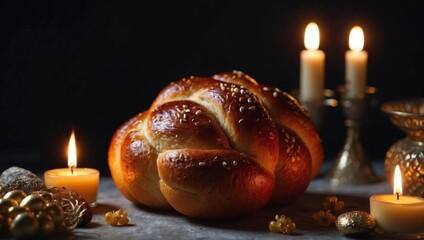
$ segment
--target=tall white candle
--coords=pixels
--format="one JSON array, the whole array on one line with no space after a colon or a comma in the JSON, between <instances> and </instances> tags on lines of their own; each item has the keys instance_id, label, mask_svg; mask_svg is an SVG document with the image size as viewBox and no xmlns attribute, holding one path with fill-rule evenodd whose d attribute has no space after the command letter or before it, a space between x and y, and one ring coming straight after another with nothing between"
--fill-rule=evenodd
<instances>
[{"instance_id":1,"label":"tall white candle","mask_svg":"<svg viewBox=\"0 0 424 240\"><path fill-rule=\"evenodd\" d=\"M306 102L317 102L322 100L324 88L324 78L325 56L325 52L318 50L320 41L319 28L315 22L310 22L307 26L305 30L304 42L306 49L301 51L300 58L300 100Z\"/></svg>"},{"instance_id":2,"label":"tall white candle","mask_svg":"<svg viewBox=\"0 0 424 240\"><path fill-rule=\"evenodd\" d=\"M345 69L346 93L346 97L351 98L359 98L363 97L367 83L367 65L368 53L363 50L364 42L364 34L362 28L358 26L356 26L351 29L349 37L349 46L350 50L346 51L345 56Z\"/></svg>"}]
</instances>

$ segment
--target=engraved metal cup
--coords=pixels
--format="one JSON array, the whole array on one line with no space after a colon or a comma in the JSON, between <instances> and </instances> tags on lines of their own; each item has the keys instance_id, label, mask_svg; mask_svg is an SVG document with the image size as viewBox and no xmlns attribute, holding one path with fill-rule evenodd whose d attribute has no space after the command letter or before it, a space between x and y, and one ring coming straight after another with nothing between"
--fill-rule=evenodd
<instances>
[{"instance_id":1,"label":"engraved metal cup","mask_svg":"<svg viewBox=\"0 0 424 240\"><path fill-rule=\"evenodd\" d=\"M386 154L385 161L385 168L386 176L390 184L393 184L393 173L396 166L398 164L402 172L403 188L405 194L415 196L424 197L424 98L415 98L413 99L406 99L390 101L381 105L381 110L388 115L392 123L401 130L406 133L405 137L395 142L389 149Z\"/></svg>"},{"instance_id":2,"label":"engraved metal cup","mask_svg":"<svg viewBox=\"0 0 424 240\"><path fill-rule=\"evenodd\" d=\"M330 183L335 185L354 184L362 184L380 181L381 179L373 170L369 161L366 156L362 143L361 144L360 130L363 120L374 100L377 92L377 88L368 86L365 92L361 97L355 98L348 98L346 94L346 90L345 86L342 86L337 89L340 97L340 105L342 106L345 119L344 124L347 129L346 139L344 145L337 155L334 163L326 176Z\"/></svg>"}]
</instances>

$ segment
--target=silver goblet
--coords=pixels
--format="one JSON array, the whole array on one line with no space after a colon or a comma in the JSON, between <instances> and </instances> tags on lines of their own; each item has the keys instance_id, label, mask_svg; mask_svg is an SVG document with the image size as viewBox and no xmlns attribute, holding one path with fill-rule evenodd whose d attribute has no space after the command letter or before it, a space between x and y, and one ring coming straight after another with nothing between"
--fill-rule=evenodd
<instances>
[{"instance_id":1,"label":"silver goblet","mask_svg":"<svg viewBox=\"0 0 424 240\"><path fill-rule=\"evenodd\" d=\"M347 129L346 139L344 145L337 155L335 161L330 170L326 175L331 184L337 185L350 184L360 184L376 182L382 179L374 171L369 161L366 156L362 143L361 144L360 130L363 120L376 96L377 88L368 86L364 94L357 98L351 98L347 96L345 86L342 86L337 89L340 97L340 105L342 106L345 119L344 124Z\"/></svg>"}]
</instances>

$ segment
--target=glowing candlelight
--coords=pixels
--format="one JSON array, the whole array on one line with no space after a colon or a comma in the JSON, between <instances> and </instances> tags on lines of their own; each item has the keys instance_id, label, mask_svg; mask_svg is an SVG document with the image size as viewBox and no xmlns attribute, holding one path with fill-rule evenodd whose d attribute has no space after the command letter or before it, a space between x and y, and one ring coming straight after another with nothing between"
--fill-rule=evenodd
<instances>
[{"instance_id":1,"label":"glowing candlelight","mask_svg":"<svg viewBox=\"0 0 424 240\"><path fill-rule=\"evenodd\" d=\"M68 145L68 167L70 168L71 172L72 173L73 173L73 169L77 167L77 152L76 147L75 134L73 130Z\"/></svg>"},{"instance_id":2,"label":"glowing candlelight","mask_svg":"<svg viewBox=\"0 0 424 240\"><path fill-rule=\"evenodd\" d=\"M350 50L345 53L345 76L347 95L348 98L359 98L363 97L367 83L366 82L368 53L363 50L364 44L364 34L362 28L358 26L356 26L351 29L349 36L349 46Z\"/></svg>"},{"instance_id":3,"label":"glowing candlelight","mask_svg":"<svg viewBox=\"0 0 424 240\"><path fill-rule=\"evenodd\" d=\"M320 35L318 25L314 22L310 22L307 26L305 30L304 43L306 50L302 50L300 56L300 97L301 101L308 102L314 102L321 101L323 96L324 86L324 72L325 54L322 50L318 50L320 42Z\"/></svg>"},{"instance_id":4,"label":"glowing candlelight","mask_svg":"<svg viewBox=\"0 0 424 240\"><path fill-rule=\"evenodd\" d=\"M379 195L374 195L370 197L370 210L371 214L375 219L378 227L388 233L420 233L424 232L424 199L422 198L411 196L406 196L402 195L402 183L401 174L399 166L396 166L394 178L394 183L393 194Z\"/></svg>"},{"instance_id":5,"label":"glowing candlelight","mask_svg":"<svg viewBox=\"0 0 424 240\"><path fill-rule=\"evenodd\" d=\"M99 182L99 171L95 169L87 168L77 168L77 153L75 135L73 131L69 140L68 151L68 168L62 168L49 170L44 173L44 178L46 186L64 187L74 191L80 194L91 206L95 206L96 204L97 195Z\"/></svg>"},{"instance_id":6,"label":"glowing candlelight","mask_svg":"<svg viewBox=\"0 0 424 240\"><path fill-rule=\"evenodd\" d=\"M400 170L399 166L398 165L395 167L394 180L394 185L393 192L397 197L398 201L399 200L399 196L403 194L402 187L402 182Z\"/></svg>"}]
</instances>

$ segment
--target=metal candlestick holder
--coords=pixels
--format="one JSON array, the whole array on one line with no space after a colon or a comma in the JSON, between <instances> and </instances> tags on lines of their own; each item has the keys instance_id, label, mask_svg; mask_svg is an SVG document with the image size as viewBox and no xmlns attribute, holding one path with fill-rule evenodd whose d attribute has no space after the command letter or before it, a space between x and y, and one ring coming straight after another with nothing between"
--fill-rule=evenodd
<instances>
[{"instance_id":1,"label":"metal candlestick holder","mask_svg":"<svg viewBox=\"0 0 424 240\"><path fill-rule=\"evenodd\" d=\"M340 105L342 106L345 118L344 124L347 129L347 133L345 143L343 147L336 157L334 164L326 176L330 183L335 185L352 184L362 184L380 181L381 179L373 170L367 158L362 145L360 137L360 129L364 118L376 96L377 88L368 86L363 96L356 98L348 98L346 94L346 90L345 86L342 86L337 89L340 97Z\"/></svg>"},{"instance_id":2,"label":"metal candlestick holder","mask_svg":"<svg viewBox=\"0 0 424 240\"><path fill-rule=\"evenodd\" d=\"M292 89L291 93L301 104L305 108L309 114L313 122L319 133L323 129L325 122L325 118L327 111L330 107L338 107L338 102L336 98L336 94L333 90L329 89L324 89L323 93L323 97L322 101L301 101L300 96L299 89Z\"/></svg>"}]
</instances>

